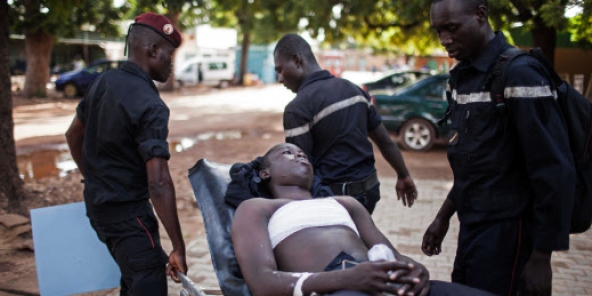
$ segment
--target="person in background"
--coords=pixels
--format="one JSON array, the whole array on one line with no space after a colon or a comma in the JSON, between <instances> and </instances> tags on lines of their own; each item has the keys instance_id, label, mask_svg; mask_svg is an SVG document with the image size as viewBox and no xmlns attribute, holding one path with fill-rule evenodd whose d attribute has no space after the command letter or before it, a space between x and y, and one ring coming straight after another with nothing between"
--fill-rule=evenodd
<instances>
[{"instance_id":1,"label":"person in background","mask_svg":"<svg viewBox=\"0 0 592 296\"><path fill-rule=\"evenodd\" d=\"M85 62L84 61L78 53L74 58L72 63L73 65L73 71L78 71L82 70L85 66Z\"/></svg>"},{"instance_id":2,"label":"person in background","mask_svg":"<svg viewBox=\"0 0 592 296\"><path fill-rule=\"evenodd\" d=\"M374 164L375 160L372 145L368 137L376 144L384 157L399 175L396 186L397 197L402 200L403 204L411 207L417 197L417 191L413 180L409 174L400 151L382 123L380 117L366 92L347 80L336 78L327 71L321 69L311 50L310 46L303 38L296 34L288 34L280 39L274 50L275 69L278 76L278 81L297 95L284 109L284 129L286 142L299 146L311 160L317 174L323 182L330 186L335 195L351 195L365 206L368 212L372 213L380 197L379 183Z\"/></svg>"}]
</instances>

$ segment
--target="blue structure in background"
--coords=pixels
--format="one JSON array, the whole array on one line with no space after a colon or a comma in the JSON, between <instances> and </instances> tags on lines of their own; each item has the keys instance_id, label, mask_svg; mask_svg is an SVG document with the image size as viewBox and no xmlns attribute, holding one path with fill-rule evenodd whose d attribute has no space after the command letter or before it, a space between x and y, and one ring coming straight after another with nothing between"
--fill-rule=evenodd
<instances>
[{"instance_id":1,"label":"blue structure in background","mask_svg":"<svg viewBox=\"0 0 592 296\"><path fill-rule=\"evenodd\" d=\"M264 84L276 83L276 75L274 67L274 59L273 52L276 44L271 44L269 45L250 45L249 47L247 59L247 73L253 73L258 75L258 76ZM240 68L242 48L238 46L236 53L236 73L238 78L240 72Z\"/></svg>"}]
</instances>

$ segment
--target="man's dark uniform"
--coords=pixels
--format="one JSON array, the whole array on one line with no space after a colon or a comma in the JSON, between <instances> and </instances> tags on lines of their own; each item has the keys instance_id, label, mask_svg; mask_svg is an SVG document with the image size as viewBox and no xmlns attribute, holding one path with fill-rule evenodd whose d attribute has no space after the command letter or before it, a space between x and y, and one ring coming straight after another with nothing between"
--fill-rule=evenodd
<instances>
[{"instance_id":1,"label":"man's dark uniform","mask_svg":"<svg viewBox=\"0 0 592 296\"><path fill-rule=\"evenodd\" d=\"M575 176L566 127L557 102L555 91L550 85L546 69L532 57L522 56L515 59L506 70L504 92L506 100L506 109L496 108L491 98L487 76L500 56L509 46L502 33L496 33L495 37L472 63L462 62L450 71L451 77L448 92L451 110L451 119L448 158L454 174L454 184L447 198L454 203L460 222L460 233L452 280L501 295L509 295L510 290L516 291L518 280L533 249L541 251L566 250L569 246L569 230L574 191L572 184Z\"/></svg>"},{"instance_id":2,"label":"man's dark uniform","mask_svg":"<svg viewBox=\"0 0 592 296\"><path fill-rule=\"evenodd\" d=\"M122 272L121 294L125 295L132 291L136 295L166 295L167 287L165 269L168 257L161 247L157 221L150 203L147 180L146 162L154 157L170 158L167 141L168 129L169 109L162 100L150 76L137 65L131 62L125 62L119 69L106 72L95 81L85 98L78 104L77 117L85 127L83 150L83 168L85 180L84 196L88 216L99 237L108 247ZM128 286L133 275L133 286Z\"/></svg>"},{"instance_id":3,"label":"man's dark uniform","mask_svg":"<svg viewBox=\"0 0 592 296\"><path fill-rule=\"evenodd\" d=\"M302 83L297 92L297 96L286 106L284 113L284 126L286 142L299 146L307 155L314 166L315 174L319 176L323 182L329 185L335 195L351 195L362 203L371 214L374 209L375 205L380 198L379 185L374 164L373 148L368 138L368 133L378 127L381 122L381 118L365 92L347 80L336 78L326 70L315 72L307 77Z\"/></svg>"}]
</instances>

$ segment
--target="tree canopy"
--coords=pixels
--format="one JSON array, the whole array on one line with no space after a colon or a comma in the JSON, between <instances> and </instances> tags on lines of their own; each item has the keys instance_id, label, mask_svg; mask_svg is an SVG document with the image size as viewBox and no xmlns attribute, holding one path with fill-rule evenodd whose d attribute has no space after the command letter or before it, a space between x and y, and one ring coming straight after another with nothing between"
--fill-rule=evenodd
<instances>
[{"instance_id":1,"label":"tree canopy","mask_svg":"<svg viewBox=\"0 0 592 296\"><path fill-rule=\"evenodd\" d=\"M304 11L301 16L308 21L307 29L314 36L322 34L326 42L337 42L348 38L377 50L386 50L398 53L417 54L428 53L439 47L437 37L430 27L429 20L430 0L403 0L399 1L385 0L339 0L335 1L301 0ZM531 1L515 0L500 0L498 1L489 1L489 9L490 21L494 29L504 31L516 26L522 26L533 34L534 46L542 47L545 52L552 56L554 50L556 32L569 29L572 34L572 39L581 45L592 44L592 30L590 24L592 20L592 0L535 0ZM581 7L582 13L569 22L565 15L566 9Z\"/></svg>"}]
</instances>

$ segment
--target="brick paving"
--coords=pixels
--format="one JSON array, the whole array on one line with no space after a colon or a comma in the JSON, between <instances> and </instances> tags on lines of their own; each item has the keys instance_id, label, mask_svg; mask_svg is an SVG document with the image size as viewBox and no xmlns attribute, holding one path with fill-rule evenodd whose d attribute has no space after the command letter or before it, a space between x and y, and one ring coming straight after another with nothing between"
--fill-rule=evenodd
<instances>
[{"instance_id":1,"label":"brick paving","mask_svg":"<svg viewBox=\"0 0 592 296\"><path fill-rule=\"evenodd\" d=\"M379 203L373 215L376 224L391 241L400 252L424 264L430 272L432 279L449 281L456 248L456 242L458 230L458 221L455 215L452 219L449 232L443 243L443 249L441 255L430 257L423 254L420 248L423 233L437 212L452 184L450 181L434 180L415 180L421 197L412 208L404 208L394 193L395 179L391 178L381 178L382 199ZM552 259L553 273L553 295L559 296L592 295L592 230L586 233L571 236L571 249L566 252L555 252ZM195 281L198 286L209 287L214 287L218 285L211 263L205 235L200 235L195 239L187 242L189 273L189 277ZM170 295L179 295L179 286L172 283L169 286ZM201 217L198 213L194 218L193 223L200 223Z\"/></svg>"}]
</instances>

